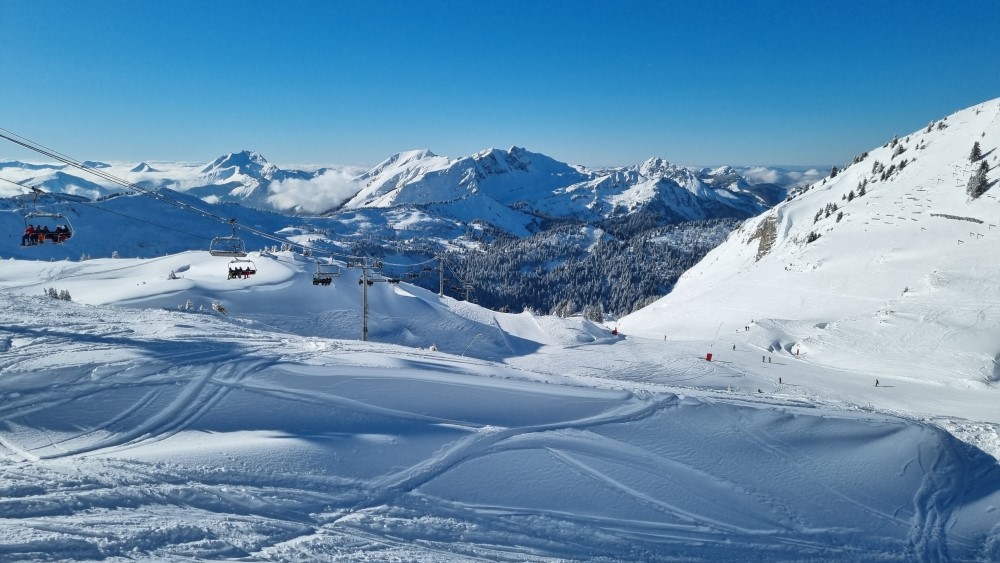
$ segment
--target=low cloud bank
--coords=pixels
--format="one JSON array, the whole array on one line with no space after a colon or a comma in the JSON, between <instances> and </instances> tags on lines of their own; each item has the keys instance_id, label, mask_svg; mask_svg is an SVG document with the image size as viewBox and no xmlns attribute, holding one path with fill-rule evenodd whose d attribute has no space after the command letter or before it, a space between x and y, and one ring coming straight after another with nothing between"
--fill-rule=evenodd
<instances>
[{"instance_id":1,"label":"low cloud bank","mask_svg":"<svg viewBox=\"0 0 1000 563\"><path fill-rule=\"evenodd\" d=\"M307 180L293 179L272 182L268 189L267 202L277 209L308 213L318 213L338 207L358 192L361 186L355 181L356 174L353 170L341 169L339 170L328 170L316 177Z\"/></svg>"},{"instance_id":2,"label":"low cloud bank","mask_svg":"<svg viewBox=\"0 0 1000 563\"><path fill-rule=\"evenodd\" d=\"M754 182L762 182L775 184L788 187L796 187L813 183L825 177L826 173L813 168L806 168L798 169L765 167L757 166L759 167L737 168L737 171L746 178Z\"/></svg>"}]
</instances>

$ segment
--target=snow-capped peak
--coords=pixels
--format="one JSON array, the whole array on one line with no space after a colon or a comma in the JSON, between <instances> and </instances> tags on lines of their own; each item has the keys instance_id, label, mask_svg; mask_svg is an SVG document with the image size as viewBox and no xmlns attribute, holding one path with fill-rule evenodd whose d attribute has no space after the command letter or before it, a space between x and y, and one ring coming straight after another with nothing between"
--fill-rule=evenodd
<instances>
[{"instance_id":1,"label":"snow-capped peak","mask_svg":"<svg viewBox=\"0 0 1000 563\"><path fill-rule=\"evenodd\" d=\"M659 157L653 157L648 159L639 165L638 170L641 176L648 178L653 178L665 176L674 172L677 168L666 160Z\"/></svg>"},{"instance_id":2,"label":"snow-capped peak","mask_svg":"<svg viewBox=\"0 0 1000 563\"><path fill-rule=\"evenodd\" d=\"M278 168L270 163L259 153L255 151L245 150L237 153L230 153L216 159L201 170L202 174L217 174L224 171L271 179Z\"/></svg>"}]
</instances>

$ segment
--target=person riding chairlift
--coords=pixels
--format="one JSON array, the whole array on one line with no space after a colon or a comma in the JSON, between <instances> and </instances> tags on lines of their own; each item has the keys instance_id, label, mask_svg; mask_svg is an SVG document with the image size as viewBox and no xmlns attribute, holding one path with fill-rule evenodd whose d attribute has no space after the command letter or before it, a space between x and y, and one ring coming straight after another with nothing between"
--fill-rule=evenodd
<instances>
[{"instance_id":1,"label":"person riding chairlift","mask_svg":"<svg viewBox=\"0 0 1000 563\"><path fill-rule=\"evenodd\" d=\"M54 243L61 243L70 238L71 234L68 227L63 225L60 225L55 228L53 239Z\"/></svg>"},{"instance_id":2,"label":"person riding chairlift","mask_svg":"<svg viewBox=\"0 0 1000 563\"><path fill-rule=\"evenodd\" d=\"M35 241L34 236L34 227L29 224L25 229L24 234L22 237L21 246L33 245Z\"/></svg>"}]
</instances>

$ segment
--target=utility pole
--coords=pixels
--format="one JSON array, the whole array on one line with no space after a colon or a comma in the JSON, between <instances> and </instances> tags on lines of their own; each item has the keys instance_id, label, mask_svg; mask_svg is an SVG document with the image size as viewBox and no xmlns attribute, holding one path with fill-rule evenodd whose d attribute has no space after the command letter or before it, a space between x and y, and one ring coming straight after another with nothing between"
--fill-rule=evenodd
<instances>
[{"instance_id":1,"label":"utility pole","mask_svg":"<svg viewBox=\"0 0 1000 563\"><path fill-rule=\"evenodd\" d=\"M367 262L364 262L362 266L362 276L360 280L363 291L363 316L362 337L362 341L368 342L368 318L369 312L367 290L369 285L368 280L368 270L369 270Z\"/></svg>"},{"instance_id":2,"label":"utility pole","mask_svg":"<svg viewBox=\"0 0 1000 563\"><path fill-rule=\"evenodd\" d=\"M439 283L439 297L444 297L444 261L443 257L438 257Z\"/></svg>"},{"instance_id":3,"label":"utility pole","mask_svg":"<svg viewBox=\"0 0 1000 563\"><path fill-rule=\"evenodd\" d=\"M362 341L368 341L368 319L369 315L368 294L368 288L375 283L383 283L398 284L400 280L395 278L385 278L380 275L376 277L370 274L370 270L377 270L381 269L381 261L372 262L367 258L358 263L348 265L351 267L361 269L361 276L358 284L362 286Z\"/></svg>"},{"instance_id":4,"label":"utility pole","mask_svg":"<svg viewBox=\"0 0 1000 563\"><path fill-rule=\"evenodd\" d=\"M445 259L443 255L437 257L438 261L439 285L439 297L444 297L445 279L444 275L445 273ZM473 288L473 284L458 279L457 282L463 284L460 286L464 289L465 295L465 301L469 301L470 293ZM456 273L455 277L458 277Z\"/></svg>"}]
</instances>

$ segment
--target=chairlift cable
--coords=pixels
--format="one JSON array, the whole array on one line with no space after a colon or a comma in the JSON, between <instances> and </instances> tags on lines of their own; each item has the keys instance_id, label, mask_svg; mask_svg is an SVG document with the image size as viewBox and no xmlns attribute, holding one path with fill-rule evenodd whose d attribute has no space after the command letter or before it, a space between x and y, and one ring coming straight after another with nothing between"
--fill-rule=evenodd
<instances>
[{"instance_id":1,"label":"chairlift cable","mask_svg":"<svg viewBox=\"0 0 1000 563\"><path fill-rule=\"evenodd\" d=\"M174 199L152 190L143 187L86 164L4 128L0 127L0 138L8 141L108 181L119 186L148 196L162 202L216 221L233 226L234 230L238 228L266 240L293 248L298 248L312 252L324 250L307 244L297 243L245 225L235 223L235 221ZM418 266L433 262L435 258L411 264L390 263L383 262L383 265L402 267ZM198 238L203 237L140 219L132 218L155 226L179 232ZM365 256L354 256L344 253L335 253L339 256L349 259L365 259ZM353 242L347 240L334 241L343 244ZM38 189L16 184L22 187L34 190ZM49 193L55 197L59 195ZM115 214L111 210L104 210Z\"/></svg>"},{"instance_id":2,"label":"chairlift cable","mask_svg":"<svg viewBox=\"0 0 1000 563\"><path fill-rule=\"evenodd\" d=\"M99 206L89 202L80 201L75 199L71 200L62 196L62 194L42 191L38 188L28 186L0 177L0 180L37 192L35 194L42 193L48 195L56 199L75 204L83 205L100 211L117 215L142 223L183 234L198 239L204 239L203 235L194 234L178 229L157 223Z\"/></svg>"},{"instance_id":3,"label":"chairlift cable","mask_svg":"<svg viewBox=\"0 0 1000 563\"><path fill-rule=\"evenodd\" d=\"M103 171L87 165L72 158L55 151L1 127L0 128L0 138L4 139L28 149L111 182L127 189L135 191L179 208L225 224L235 225L232 219L228 219L188 204L173 199ZM293 242L253 228L238 224L239 228L271 241L292 247L315 250L313 247Z\"/></svg>"}]
</instances>

